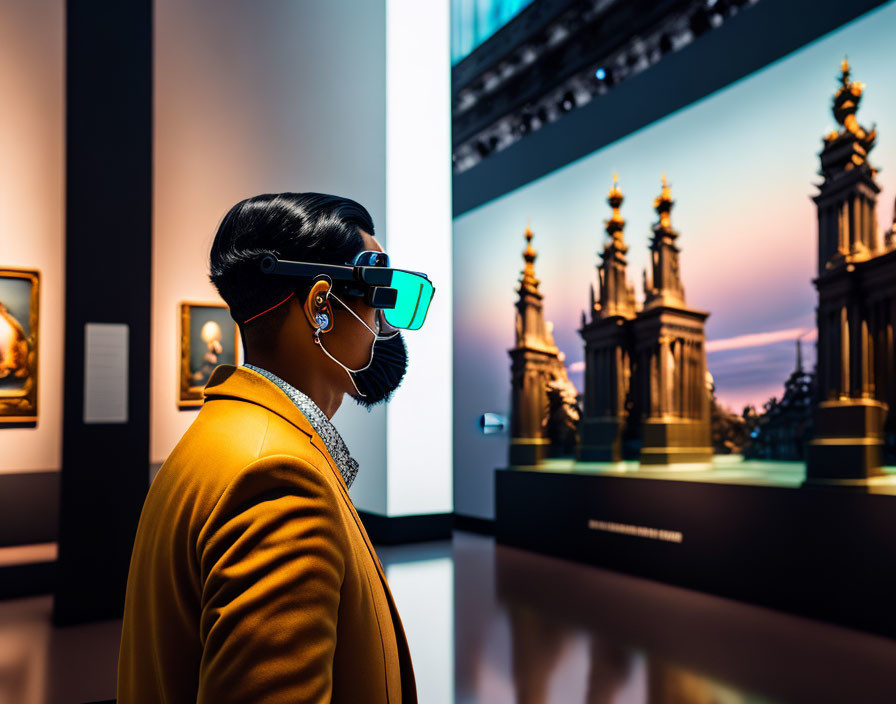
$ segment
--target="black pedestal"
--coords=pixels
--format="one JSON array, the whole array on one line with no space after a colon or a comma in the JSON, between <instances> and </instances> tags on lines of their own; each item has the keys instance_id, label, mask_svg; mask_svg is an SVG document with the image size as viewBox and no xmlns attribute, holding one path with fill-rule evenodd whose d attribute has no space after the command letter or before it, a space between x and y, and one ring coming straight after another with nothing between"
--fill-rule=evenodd
<instances>
[{"instance_id":1,"label":"black pedestal","mask_svg":"<svg viewBox=\"0 0 896 704\"><path fill-rule=\"evenodd\" d=\"M892 606L896 585L896 495L807 487L763 486L586 473L496 470L496 538L499 543L520 547L890 636L896 638L896 610Z\"/></svg>"}]
</instances>

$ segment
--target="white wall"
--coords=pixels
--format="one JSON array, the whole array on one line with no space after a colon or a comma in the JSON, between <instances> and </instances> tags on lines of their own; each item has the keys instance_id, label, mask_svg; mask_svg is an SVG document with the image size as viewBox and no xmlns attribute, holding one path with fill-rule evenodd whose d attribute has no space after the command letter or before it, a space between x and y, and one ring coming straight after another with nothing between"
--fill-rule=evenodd
<instances>
[{"instance_id":1,"label":"white wall","mask_svg":"<svg viewBox=\"0 0 896 704\"><path fill-rule=\"evenodd\" d=\"M423 328L404 334L409 354L409 372L388 408L388 516L452 512L452 329L451 310L452 292L450 120L450 3L446 0L387 0L386 28L386 196L389 250L393 266L427 272L437 289Z\"/></svg>"},{"instance_id":2,"label":"white wall","mask_svg":"<svg viewBox=\"0 0 896 704\"><path fill-rule=\"evenodd\" d=\"M161 462L194 418L196 412L176 410L177 305L182 299L215 300L217 295L208 280L207 252L221 217L237 200L263 192L320 191L352 197L366 206L374 219L379 240L388 248L385 185L385 0L306 0L298 2L215 0L157 0L155 7L155 135L151 439L151 461ZM386 514L386 411L381 407L368 414L347 400L333 419L362 468L350 492L357 508Z\"/></svg>"},{"instance_id":3,"label":"white wall","mask_svg":"<svg viewBox=\"0 0 896 704\"><path fill-rule=\"evenodd\" d=\"M230 206L242 198L262 192L315 190L354 197L371 211L379 238L397 266L428 271L438 289L424 329L406 334L410 358L409 374L391 404L368 413L347 400L333 419L362 468L350 492L357 508L389 516L452 511L451 383L451 227L449 2L402 0L307 0L301 3L192 0L156 0L155 133L151 462L162 462L195 416L195 411L177 411L177 306L180 300L215 300L216 294L207 279L207 253L219 220Z\"/></svg>"},{"instance_id":4,"label":"white wall","mask_svg":"<svg viewBox=\"0 0 896 704\"><path fill-rule=\"evenodd\" d=\"M0 0L0 149L0 265L36 269L41 271L40 292L38 418L36 428L0 428L0 472L58 470L61 462L64 300L64 0Z\"/></svg>"}]
</instances>

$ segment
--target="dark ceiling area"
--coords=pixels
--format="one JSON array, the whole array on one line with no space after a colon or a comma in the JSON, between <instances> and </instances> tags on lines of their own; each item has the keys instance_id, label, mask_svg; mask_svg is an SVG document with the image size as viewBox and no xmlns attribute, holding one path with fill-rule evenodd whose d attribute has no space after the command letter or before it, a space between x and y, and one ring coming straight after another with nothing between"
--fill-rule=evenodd
<instances>
[{"instance_id":1,"label":"dark ceiling area","mask_svg":"<svg viewBox=\"0 0 896 704\"><path fill-rule=\"evenodd\" d=\"M454 214L460 214L588 154L767 65L881 4L881 0L862 0L834 5L804 0L626 0L539 0L532 4L452 69L452 134L454 177Z\"/></svg>"}]
</instances>

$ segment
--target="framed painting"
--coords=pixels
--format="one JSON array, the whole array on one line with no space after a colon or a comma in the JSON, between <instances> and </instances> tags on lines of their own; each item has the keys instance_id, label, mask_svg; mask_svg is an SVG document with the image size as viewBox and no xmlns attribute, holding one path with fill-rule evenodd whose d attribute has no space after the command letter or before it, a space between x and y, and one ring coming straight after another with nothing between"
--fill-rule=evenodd
<instances>
[{"instance_id":1,"label":"framed painting","mask_svg":"<svg viewBox=\"0 0 896 704\"><path fill-rule=\"evenodd\" d=\"M38 404L38 370L39 284L40 276L39 271L13 268L0 268L0 424L33 424L37 422Z\"/></svg>"},{"instance_id":2,"label":"framed painting","mask_svg":"<svg viewBox=\"0 0 896 704\"><path fill-rule=\"evenodd\" d=\"M178 407L182 409L202 406L202 391L215 367L221 364L236 364L239 345L239 331L224 304L183 302L180 305L180 343Z\"/></svg>"}]
</instances>

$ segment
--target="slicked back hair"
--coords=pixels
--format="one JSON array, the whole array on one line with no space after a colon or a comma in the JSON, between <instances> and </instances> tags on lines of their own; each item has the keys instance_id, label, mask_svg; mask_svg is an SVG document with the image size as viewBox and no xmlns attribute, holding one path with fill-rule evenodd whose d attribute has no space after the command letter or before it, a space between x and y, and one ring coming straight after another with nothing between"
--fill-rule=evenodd
<instances>
[{"instance_id":1,"label":"slicked back hair","mask_svg":"<svg viewBox=\"0 0 896 704\"><path fill-rule=\"evenodd\" d=\"M280 306L246 323L248 319L275 305L293 292L303 301L312 283L260 272L259 262L267 254L283 259L331 264L347 264L363 247L362 231L374 236L374 226L368 211L356 201L347 198L317 193L262 194L241 201L232 207L220 223L210 251L210 279L230 309L231 314L243 334L249 327L263 334L277 332L286 315L287 306Z\"/></svg>"}]
</instances>

